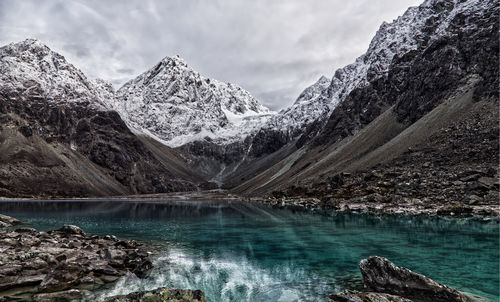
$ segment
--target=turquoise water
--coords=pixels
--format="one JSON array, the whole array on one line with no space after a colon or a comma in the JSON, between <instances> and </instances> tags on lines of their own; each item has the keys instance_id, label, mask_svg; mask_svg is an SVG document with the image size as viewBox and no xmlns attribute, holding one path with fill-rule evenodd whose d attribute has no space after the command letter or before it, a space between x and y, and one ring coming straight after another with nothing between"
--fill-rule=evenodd
<instances>
[{"instance_id":1,"label":"turquoise water","mask_svg":"<svg viewBox=\"0 0 500 302\"><path fill-rule=\"evenodd\" d=\"M158 252L154 259L155 268L148 279L140 280L131 274L123 278L112 288L99 294L104 295L119 294L165 286L173 286L203 290L210 301L328 301L328 294L345 288L362 289L362 281L358 266L358 261L371 255L384 256L398 265L404 266L444 284L498 301L499 297L499 220L446 219L432 217L378 216L355 214L316 214L237 203L228 203L204 201L165 201L153 200L149 202L131 200L127 202L120 201L98 202L0 202L0 212L16 217L41 230L55 229L64 224L77 224L89 233L106 234L153 243Z\"/></svg>"}]
</instances>

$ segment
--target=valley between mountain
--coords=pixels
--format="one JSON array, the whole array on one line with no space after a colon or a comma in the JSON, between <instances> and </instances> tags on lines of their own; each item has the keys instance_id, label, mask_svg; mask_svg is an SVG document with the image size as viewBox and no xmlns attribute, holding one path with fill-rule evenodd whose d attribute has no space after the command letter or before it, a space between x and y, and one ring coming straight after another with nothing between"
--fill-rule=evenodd
<instances>
[{"instance_id":1,"label":"valley between mountain","mask_svg":"<svg viewBox=\"0 0 500 302\"><path fill-rule=\"evenodd\" d=\"M498 223L500 215L499 149L499 4L493 0L425 0L390 23L383 22L368 46L367 51L350 64L320 78L300 94L292 105L275 113L241 87L203 76L178 56L165 58L116 90L104 80L90 78L39 39L28 39L0 47L0 212L10 216L0 215L0 301L79 301L83 300L134 301L158 296L166 301L331 301L483 301L498 299ZM383 256L454 286L459 291L394 264Z\"/></svg>"}]
</instances>

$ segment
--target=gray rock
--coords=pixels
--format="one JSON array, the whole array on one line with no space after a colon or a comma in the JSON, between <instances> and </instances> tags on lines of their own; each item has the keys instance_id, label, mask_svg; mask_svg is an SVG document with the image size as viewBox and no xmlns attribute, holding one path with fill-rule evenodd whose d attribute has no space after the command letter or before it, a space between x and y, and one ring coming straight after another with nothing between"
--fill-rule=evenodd
<instances>
[{"instance_id":1,"label":"gray rock","mask_svg":"<svg viewBox=\"0 0 500 302\"><path fill-rule=\"evenodd\" d=\"M5 215L0 214L0 228L3 227L8 227L21 224L21 221L20 221L15 218Z\"/></svg>"},{"instance_id":2,"label":"gray rock","mask_svg":"<svg viewBox=\"0 0 500 302\"><path fill-rule=\"evenodd\" d=\"M0 255L0 297L5 297L7 301L81 301L86 299L87 291L98 289L130 272L135 273L139 278L147 277L152 266L148 253L139 249L137 243L132 241L121 241L113 236L96 236L86 235L81 228L73 225L66 225L56 231L40 232L31 228L21 228L14 231L0 232L0 247L2 251Z\"/></svg>"},{"instance_id":3,"label":"gray rock","mask_svg":"<svg viewBox=\"0 0 500 302\"><path fill-rule=\"evenodd\" d=\"M83 230L79 227L74 225L65 225L58 230L58 231L69 234L75 234L84 235L84 234Z\"/></svg>"},{"instance_id":4,"label":"gray rock","mask_svg":"<svg viewBox=\"0 0 500 302\"><path fill-rule=\"evenodd\" d=\"M33 298L35 302L73 302L80 301L84 300L85 296L90 295L88 291L73 289L65 291L50 293L35 294Z\"/></svg>"},{"instance_id":5,"label":"gray rock","mask_svg":"<svg viewBox=\"0 0 500 302\"><path fill-rule=\"evenodd\" d=\"M152 291L142 292L136 292L126 295L110 297L99 301L102 302L126 302L145 301L178 302L182 301L189 302L206 302L205 296L203 292L199 290L186 290L175 288L160 288Z\"/></svg>"},{"instance_id":6,"label":"gray rock","mask_svg":"<svg viewBox=\"0 0 500 302\"><path fill-rule=\"evenodd\" d=\"M366 292L362 292L347 290L334 294L329 297L331 302L411 302L413 301L402 297L382 293Z\"/></svg>"},{"instance_id":7,"label":"gray rock","mask_svg":"<svg viewBox=\"0 0 500 302\"><path fill-rule=\"evenodd\" d=\"M483 198L478 196L474 194L473 194L466 197L466 202L470 205L472 205L483 202L484 199Z\"/></svg>"},{"instance_id":8,"label":"gray rock","mask_svg":"<svg viewBox=\"0 0 500 302\"><path fill-rule=\"evenodd\" d=\"M361 260L359 265L364 281L364 285L367 290L372 291L397 295L414 300L429 302L467 302L471 300L463 294L454 289L436 282L420 274L412 272L411 270L401 267L395 265L385 258L376 256Z\"/></svg>"}]
</instances>

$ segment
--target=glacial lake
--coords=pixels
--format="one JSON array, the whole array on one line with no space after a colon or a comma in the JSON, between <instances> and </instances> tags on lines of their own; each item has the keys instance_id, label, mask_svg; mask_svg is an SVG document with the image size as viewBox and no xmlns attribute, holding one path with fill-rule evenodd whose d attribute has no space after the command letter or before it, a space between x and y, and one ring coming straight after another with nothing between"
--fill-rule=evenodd
<instances>
[{"instance_id":1,"label":"glacial lake","mask_svg":"<svg viewBox=\"0 0 500 302\"><path fill-rule=\"evenodd\" d=\"M345 289L362 289L362 279L357 265L361 259L374 255L386 257L393 262L460 290L489 298L493 301L499 301L500 237L498 219L447 219L438 217L320 213L277 209L238 202L225 202L205 200L180 200L39 201L0 201L0 213L15 217L40 230L56 229L65 224L74 224L83 228L85 232L103 235L109 234L126 239L133 239L151 244L155 250L154 268L149 278L141 280L131 275L122 278L112 287L99 295L113 295L168 286L203 290L210 301L328 301L328 294Z\"/></svg>"}]
</instances>

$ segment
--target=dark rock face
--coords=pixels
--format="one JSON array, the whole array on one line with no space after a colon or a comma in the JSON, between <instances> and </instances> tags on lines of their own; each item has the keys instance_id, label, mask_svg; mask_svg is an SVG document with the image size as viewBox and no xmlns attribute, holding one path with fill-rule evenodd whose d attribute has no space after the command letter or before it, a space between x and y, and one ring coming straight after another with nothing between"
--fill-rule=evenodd
<instances>
[{"instance_id":1,"label":"dark rock face","mask_svg":"<svg viewBox=\"0 0 500 302\"><path fill-rule=\"evenodd\" d=\"M23 228L10 232L0 230L0 301L34 301L80 301L86 299L92 291L109 284L128 272L134 273L141 278L146 277L151 269L151 263L146 252L142 251L137 242L120 240L113 236L95 236L87 235L78 226L65 226L58 230L46 232L39 232L35 229Z\"/></svg>"},{"instance_id":2,"label":"dark rock face","mask_svg":"<svg viewBox=\"0 0 500 302\"><path fill-rule=\"evenodd\" d=\"M206 140L202 141L194 141L186 144L178 148L180 150L185 154L194 158L198 158L205 157L227 165L241 160L243 156L246 152L247 144L243 143L233 143L225 145L219 145Z\"/></svg>"},{"instance_id":3,"label":"dark rock face","mask_svg":"<svg viewBox=\"0 0 500 302\"><path fill-rule=\"evenodd\" d=\"M204 140L202 141L195 141L188 143L176 148L187 160L192 168L202 176L207 179L211 179L219 174L223 174L225 168L234 165L243 160L248 148L248 140L243 142L236 142L225 145L216 144L208 140Z\"/></svg>"},{"instance_id":4,"label":"dark rock face","mask_svg":"<svg viewBox=\"0 0 500 302\"><path fill-rule=\"evenodd\" d=\"M258 132L254 137L252 141L252 145L249 154L254 157L259 157L268 154L270 154L277 151L289 142L289 138L285 134L280 131L276 131L263 129Z\"/></svg>"},{"instance_id":5,"label":"dark rock face","mask_svg":"<svg viewBox=\"0 0 500 302\"><path fill-rule=\"evenodd\" d=\"M0 138L5 148L0 156L0 194L6 196L29 196L33 195L66 196L110 195L145 193L160 193L176 191L190 191L196 188L194 184L171 173L166 165L159 162L145 145L129 130L115 111L100 111L86 104L78 103L57 104L38 99L24 97L13 93L9 94L4 93L0 98L0 124L4 127L0 132ZM103 180L99 181L100 189L87 183L99 177L106 179L110 184ZM28 142L24 141L11 130L15 126ZM103 175L99 176L93 175L81 177L91 170ZM23 151L15 152L18 144ZM78 167L71 167L70 163L84 166ZM84 167L89 164L95 167Z\"/></svg>"},{"instance_id":6,"label":"dark rock face","mask_svg":"<svg viewBox=\"0 0 500 302\"><path fill-rule=\"evenodd\" d=\"M360 292L354 291L346 290L339 293L334 294L330 296L330 301L333 302L412 302L411 300L401 297L388 294L371 292Z\"/></svg>"},{"instance_id":7,"label":"dark rock face","mask_svg":"<svg viewBox=\"0 0 500 302\"><path fill-rule=\"evenodd\" d=\"M179 301L190 302L206 302L205 296L203 292L199 290L186 290L175 288L160 288L155 290L146 292L137 292L129 294L125 296L119 296L111 297L101 301L102 302L130 302L141 301L148 302L146 301L157 302L175 302Z\"/></svg>"},{"instance_id":8,"label":"dark rock face","mask_svg":"<svg viewBox=\"0 0 500 302\"><path fill-rule=\"evenodd\" d=\"M356 133L387 109L392 106L399 122L408 125L414 122L435 107L467 80L470 75L477 75L480 79L474 92L476 100L485 99L498 100L498 57L499 47L497 42L499 38L498 29L499 7L489 0L490 8L479 13L466 14L461 12L455 16L447 29L448 34L435 40L423 39L419 48L393 59L389 71L386 76L372 80L367 86L353 90L343 102L334 110L322 132L314 140L314 145L321 145L334 142ZM449 8L450 1L433 1L435 11L440 12ZM435 19L429 18L427 22L427 30L431 33L436 31Z\"/></svg>"},{"instance_id":9,"label":"dark rock face","mask_svg":"<svg viewBox=\"0 0 500 302\"><path fill-rule=\"evenodd\" d=\"M388 260L382 257L375 256L367 259L363 259L360 263L360 269L363 277L365 288L370 291L393 294L420 301L439 302L453 302L451 301L464 302L471 300L461 293L451 288L436 282L420 274L415 273L408 269L396 266Z\"/></svg>"}]
</instances>

